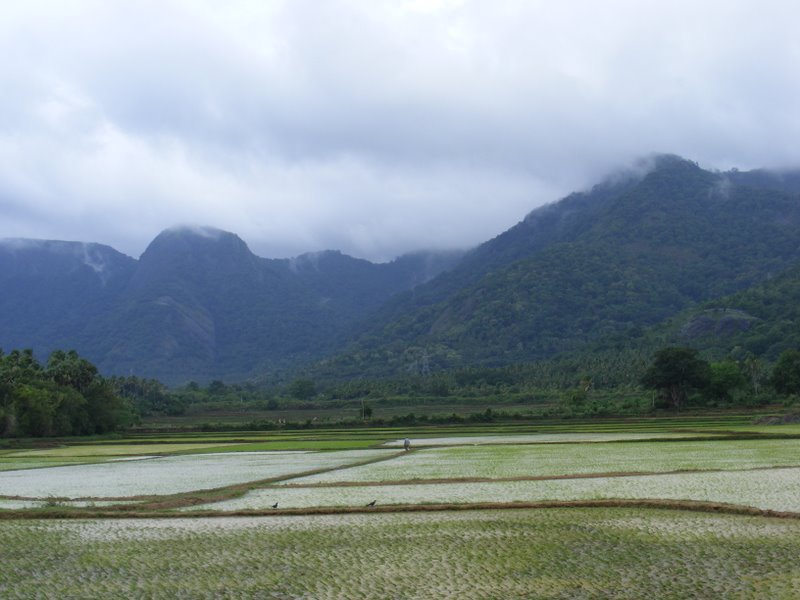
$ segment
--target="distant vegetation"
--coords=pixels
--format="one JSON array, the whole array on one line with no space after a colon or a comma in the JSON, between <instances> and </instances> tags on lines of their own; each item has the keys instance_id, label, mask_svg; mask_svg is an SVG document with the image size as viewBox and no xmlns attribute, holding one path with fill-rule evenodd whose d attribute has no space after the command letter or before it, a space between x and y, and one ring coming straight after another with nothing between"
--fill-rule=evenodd
<instances>
[{"instance_id":1,"label":"distant vegetation","mask_svg":"<svg viewBox=\"0 0 800 600\"><path fill-rule=\"evenodd\" d=\"M198 425L214 423L215 415L237 413L244 428L312 427L329 424L396 425L407 426L442 423L481 423L551 417L636 416L686 410L731 409L781 404L793 408L800 393L800 350L785 350L772 367L753 355L737 360L706 361L696 350L683 347L664 347L630 371L631 380L625 385L603 383L587 371L579 371L567 359L494 368L474 367L422 375L334 382L299 377L280 387L267 388L250 383L227 384L217 379L204 386L194 382L173 389L156 380L134 376L102 378L94 365L74 352L54 351L45 364L38 363L31 350L0 352L0 421L2 437L90 435L121 430L141 421L156 422L163 417L196 416ZM340 408L339 417L317 421L315 414ZM597 373L615 369L612 363L596 362ZM289 412L295 419L277 416Z\"/></svg>"},{"instance_id":2,"label":"distant vegetation","mask_svg":"<svg viewBox=\"0 0 800 600\"><path fill-rule=\"evenodd\" d=\"M661 349L631 371L627 385L604 384L585 371L576 371L574 363L553 361L494 368L476 367L437 373L390 378L352 380L337 383L300 377L281 387L265 388L251 384L227 384L218 379L204 386L194 383L171 389L156 380L134 377L113 377L109 381L119 395L129 400L137 416L151 423L162 417L197 416L198 424L214 422L215 415L238 414L245 429L272 429L282 426L309 426L346 422L345 417L317 422L311 418L321 411L339 409L340 416L348 412L351 424L362 423L374 426L497 421L555 417L634 416L689 410L747 409L767 405L794 406L800 391L800 351L785 351L773 368L751 354L742 360L706 361L692 348L670 347ZM597 362L598 373L614 365ZM281 415L288 413L295 415L288 423ZM261 415L248 419L248 413Z\"/></svg>"}]
</instances>

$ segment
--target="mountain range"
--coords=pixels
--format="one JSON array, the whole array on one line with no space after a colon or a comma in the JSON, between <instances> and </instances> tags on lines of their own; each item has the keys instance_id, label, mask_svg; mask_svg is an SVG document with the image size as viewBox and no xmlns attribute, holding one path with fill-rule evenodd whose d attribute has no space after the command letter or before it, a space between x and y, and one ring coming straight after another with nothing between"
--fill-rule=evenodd
<instances>
[{"instance_id":1,"label":"mountain range","mask_svg":"<svg viewBox=\"0 0 800 600\"><path fill-rule=\"evenodd\" d=\"M138 260L99 244L32 240L2 240L0 249L0 348L32 347L42 355L56 348L73 348L97 364L103 373L156 377L168 383L252 378L266 380L278 372L304 367L317 378L376 377L480 365L491 367L545 359L593 348L621 348L678 319L700 323L714 304L740 317L740 328L694 330L683 326L669 330L689 341L713 338L721 349L725 338L770 357L789 342L779 334L795 326L787 311L762 309L757 317L753 297L773 296L796 306L800 258L800 172L738 171L712 172L678 156L666 155L653 158L583 191L533 211L513 228L467 252L418 252L379 265L331 251L305 255L292 259L267 259L255 256L237 235L209 228L174 228L159 234ZM741 338L745 320L757 324L761 345ZM782 328L761 322L782 318Z\"/></svg>"},{"instance_id":2,"label":"mountain range","mask_svg":"<svg viewBox=\"0 0 800 600\"><path fill-rule=\"evenodd\" d=\"M31 348L44 355L57 348L73 348L96 364L103 373L154 377L173 384L190 380L205 381L216 378L241 379L311 360L329 351L354 322L396 293L426 281L459 260L461 252L421 252L405 255L389 263L375 264L333 251L307 254L291 259L266 259L254 255L237 235L211 228L170 228L157 236L137 261L109 247L90 243L31 240L2 240L0 246L0 348Z\"/></svg>"}]
</instances>

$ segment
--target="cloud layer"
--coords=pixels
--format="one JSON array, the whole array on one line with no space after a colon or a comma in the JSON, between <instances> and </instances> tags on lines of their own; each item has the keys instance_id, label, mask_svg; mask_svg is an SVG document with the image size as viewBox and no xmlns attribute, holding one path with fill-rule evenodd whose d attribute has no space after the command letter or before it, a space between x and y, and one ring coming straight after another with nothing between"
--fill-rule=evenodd
<instances>
[{"instance_id":1,"label":"cloud layer","mask_svg":"<svg viewBox=\"0 0 800 600\"><path fill-rule=\"evenodd\" d=\"M170 0L131 3L109 0L33 1L0 8L0 206L0 237L37 237L101 241L137 257L160 230L179 223L215 226L237 232L262 256L287 256L330 247L380 261L417 248L468 247L500 233L536 206L596 182L605 173L652 152L675 152L713 169L800 166L800 44L794 31L800 12L793 2L735 0L706 2L631 0L545 2L532 0L254 1L209 2Z\"/></svg>"}]
</instances>

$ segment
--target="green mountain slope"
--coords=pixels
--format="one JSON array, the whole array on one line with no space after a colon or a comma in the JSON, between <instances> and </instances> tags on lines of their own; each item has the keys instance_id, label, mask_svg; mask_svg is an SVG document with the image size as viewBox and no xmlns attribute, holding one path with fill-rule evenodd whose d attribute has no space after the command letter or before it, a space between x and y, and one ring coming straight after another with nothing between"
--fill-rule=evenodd
<instances>
[{"instance_id":1,"label":"green mountain slope","mask_svg":"<svg viewBox=\"0 0 800 600\"><path fill-rule=\"evenodd\" d=\"M783 350L800 348L800 262L778 275L740 292L707 302L674 318L668 323L649 332L645 339L656 339L694 347L715 358L730 356L740 359L748 355L760 357L767 361L775 361Z\"/></svg>"},{"instance_id":2,"label":"green mountain slope","mask_svg":"<svg viewBox=\"0 0 800 600\"><path fill-rule=\"evenodd\" d=\"M471 365L494 366L546 358L606 339L625 339L697 303L740 290L784 269L800 256L800 197L788 190L738 184L725 174L706 171L689 161L668 155L658 159L650 173L621 185L602 187L580 197L587 209L573 212L576 196L534 213L516 228L511 262L494 262L496 239L476 251L456 269L413 293L437 300L422 304L406 297L405 306L394 306L389 320L374 320L347 352L321 364L319 373L382 375L420 368L435 369ZM524 239L525 224L545 217L568 224L535 241ZM469 266L477 275L462 278L462 287L451 284Z\"/></svg>"},{"instance_id":3,"label":"green mountain slope","mask_svg":"<svg viewBox=\"0 0 800 600\"><path fill-rule=\"evenodd\" d=\"M636 385L650 364L655 351L668 346L695 347L709 361L729 359L746 362L753 357L765 377L769 367L784 350L800 348L800 263L795 262L784 272L736 293L707 301L682 311L651 327L632 329L628 332L601 338L573 352L561 354L530 367L545 385L566 386L575 385L580 377L591 379L598 388Z\"/></svg>"},{"instance_id":4,"label":"green mountain slope","mask_svg":"<svg viewBox=\"0 0 800 600\"><path fill-rule=\"evenodd\" d=\"M13 239L0 241L0 346L6 349L32 347L48 352L56 348L72 347L95 315L106 313L114 305L136 269L136 261L107 246L88 243Z\"/></svg>"},{"instance_id":5,"label":"green mountain slope","mask_svg":"<svg viewBox=\"0 0 800 600\"><path fill-rule=\"evenodd\" d=\"M405 316L410 310L428 307L444 301L460 291L478 283L481 279L496 270L504 268L514 262L531 256L553 245L575 239L592 227L599 213L618 196L635 185L642 177L639 168L628 171L622 171L586 192L573 193L560 201L540 208L530 213L522 221L505 232L471 250L453 267L445 270L432 281L399 294L384 304L372 319L365 322L353 332L355 337L375 329L377 323L387 323Z\"/></svg>"}]
</instances>

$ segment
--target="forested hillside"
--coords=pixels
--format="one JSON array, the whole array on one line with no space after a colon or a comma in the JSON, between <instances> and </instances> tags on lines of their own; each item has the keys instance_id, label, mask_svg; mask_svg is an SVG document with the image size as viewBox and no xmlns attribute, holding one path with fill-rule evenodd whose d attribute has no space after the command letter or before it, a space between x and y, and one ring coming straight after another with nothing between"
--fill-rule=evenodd
<instances>
[{"instance_id":1,"label":"forested hillside","mask_svg":"<svg viewBox=\"0 0 800 600\"><path fill-rule=\"evenodd\" d=\"M604 185L536 211L510 231L471 253L458 268L392 303L392 311L380 313L347 352L320 365L319 372L326 375L367 373L375 376L421 369L434 370L473 365L497 366L547 358L608 340L635 340L642 331L694 305L741 290L782 272L800 257L800 198L792 189L794 179L757 173L751 186L746 174L713 173L678 157L664 156L644 175ZM543 234L536 225L548 222Z\"/></svg>"},{"instance_id":2,"label":"forested hillside","mask_svg":"<svg viewBox=\"0 0 800 600\"><path fill-rule=\"evenodd\" d=\"M660 343L674 343L695 347L710 356L719 357L730 355L740 359L750 355L760 357L767 361L775 361L781 353L787 350L800 348L800 262L781 274L740 292L704 303L698 307L678 316L665 325L656 328L645 337Z\"/></svg>"}]
</instances>

